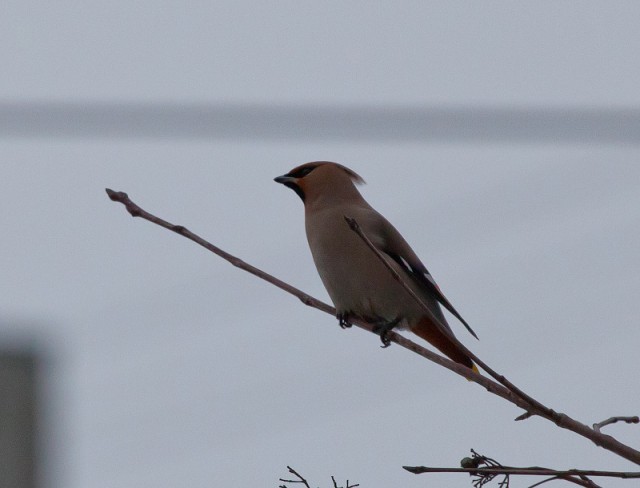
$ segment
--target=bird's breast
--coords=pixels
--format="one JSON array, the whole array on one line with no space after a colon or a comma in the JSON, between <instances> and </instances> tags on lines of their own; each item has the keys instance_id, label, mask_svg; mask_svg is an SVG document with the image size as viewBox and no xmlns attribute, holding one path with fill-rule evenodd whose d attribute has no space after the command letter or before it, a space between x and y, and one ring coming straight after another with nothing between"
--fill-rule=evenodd
<instances>
[{"instance_id":1,"label":"bird's breast","mask_svg":"<svg viewBox=\"0 0 640 488\"><path fill-rule=\"evenodd\" d=\"M339 313L350 313L369 318L390 321L399 317L410 320L422 314L419 308L406 291L393 277L387 268L357 234L350 229L343 217L350 209L342 209L333 211L318 212L306 218L306 229L308 241L317 270L330 297ZM354 216L369 237L366 227L366 215L359 218ZM401 271L395 262L388 258L391 265Z\"/></svg>"}]
</instances>

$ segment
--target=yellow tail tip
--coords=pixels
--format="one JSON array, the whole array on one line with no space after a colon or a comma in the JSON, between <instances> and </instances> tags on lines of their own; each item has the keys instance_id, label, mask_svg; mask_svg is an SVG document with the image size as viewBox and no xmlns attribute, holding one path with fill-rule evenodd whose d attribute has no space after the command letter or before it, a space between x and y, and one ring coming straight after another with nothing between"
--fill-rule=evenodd
<instances>
[{"instance_id":1,"label":"yellow tail tip","mask_svg":"<svg viewBox=\"0 0 640 488\"><path fill-rule=\"evenodd\" d=\"M474 362L472 365L472 371L478 374L480 374L480 372L478 368L475 364ZM473 381L470 379L468 379L468 381Z\"/></svg>"}]
</instances>

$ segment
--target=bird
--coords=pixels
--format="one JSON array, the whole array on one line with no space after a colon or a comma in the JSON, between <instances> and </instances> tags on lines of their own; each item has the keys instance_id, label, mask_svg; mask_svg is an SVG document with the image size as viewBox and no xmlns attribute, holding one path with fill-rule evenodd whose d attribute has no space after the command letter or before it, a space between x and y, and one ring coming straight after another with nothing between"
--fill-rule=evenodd
<instances>
[{"instance_id":1,"label":"bird","mask_svg":"<svg viewBox=\"0 0 640 488\"><path fill-rule=\"evenodd\" d=\"M388 333L394 328L407 329L429 343L450 359L477 372L475 364L453 339L453 333L443 313L441 305L460 321L476 339L476 334L444 295L427 269L407 242L393 225L367 202L356 187L365 181L354 171L338 163L326 161L315 161L297 166L284 175L276 177L274 181L292 189L304 203L306 236L317 271L335 307L340 326L344 328L350 326L350 320L357 318L374 325L374 330L380 334L384 346L389 345ZM350 228L346 218L354 219L373 245L421 301L422 306L393 275L385 265L360 236Z\"/></svg>"}]
</instances>

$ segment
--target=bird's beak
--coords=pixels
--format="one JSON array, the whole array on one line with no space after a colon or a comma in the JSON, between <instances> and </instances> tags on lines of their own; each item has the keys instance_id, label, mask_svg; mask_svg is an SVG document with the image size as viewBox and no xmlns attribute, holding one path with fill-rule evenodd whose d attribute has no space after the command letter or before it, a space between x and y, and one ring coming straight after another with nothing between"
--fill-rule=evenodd
<instances>
[{"instance_id":1,"label":"bird's beak","mask_svg":"<svg viewBox=\"0 0 640 488\"><path fill-rule=\"evenodd\" d=\"M273 178L275 182L286 185L288 184L290 185L295 183L296 179L296 178L284 175Z\"/></svg>"},{"instance_id":2,"label":"bird's beak","mask_svg":"<svg viewBox=\"0 0 640 488\"><path fill-rule=\"evenodd\" d=\"M287 175L283 175L275 178L274 179L275 182L282 184L291 189L301 198L304 203L305 197L304 192L299 183L301 179Z\"/></svg>"}]
</instances>

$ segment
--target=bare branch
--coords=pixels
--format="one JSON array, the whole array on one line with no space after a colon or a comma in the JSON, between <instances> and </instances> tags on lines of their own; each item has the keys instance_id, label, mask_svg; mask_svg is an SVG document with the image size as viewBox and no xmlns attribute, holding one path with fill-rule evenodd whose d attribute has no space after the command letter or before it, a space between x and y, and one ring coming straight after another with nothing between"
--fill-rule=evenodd
<instances>
[{"instance_id":1,"label":"bare branch","mask_svg":"<svg viewBox=\"0 0 640 488\"><path fill-rule=\"evenodd\" d=\"M392 331L387 336L389 340L484 387L487 391L503 398L533 415L538 415L551 421L560 427L570 430L593 441L597 445L617 454L635 463L640 465L640 452L618 441L614 438L596 431L564 414L552 410L525 394L502 376L495 373L496 382L415 343ZM306 305L336 316L336 312L333 307L317 299L232 255L214 245L182 226L170 223L147 212L131 201L126 193L106 189L109 199L123 204L132 217L139 217L174 232L189 239L226 260L233 265L258 277L295 296ZM374 326L361 320L351 320L355 325L370 332L374 331ZM487 372L493 371L469 352L471 357ZM463 346L464 350L469 351Z\"/></svg>"},{"instance_id":2,"label":"bare branch","mask_svg":"<svg viewBox=\"0 0 640 488\"><path fill-rule=\"evenodd\" d=\"M504 476L503 480L498 485L503 486L509 486L509 476L544 476L549 478L533 484L530 488L536 487L553 480L560 479L588 488L601 488L596 484L588 476L629 479L640 478L640 472L618 472L594 470L580 470L576 469L564 470L557 470L539 466L521 467L505 466L493 459L478 453L472 449L472 457L465 457L461 462L461 468L439 468L419 466L410 467L405 465L404 469L414 474L431 473L470 473L475 479L472 484L476 488L480 488L492 481L497 476Z\"/></svg>"},{"instance_id":3,"label":"bare branch","mask_svg":"<svg viewBox=\"0 0 640 488\"><path fill-rule=\"evenodd\" d=\"M351 228L365 243L409 294L433 320L442 333L446 335L467 355L479 366L525 404L524 408L527 412L515 420L524 420L533 415L537 415L553 422L560 427L570 430L590 439L597 445L612 451L640 465L640 452L631 448L609 436L605 439L601 438L602 434L562 413L556 412L524 392L503 376L497 373L463 344L435 317L431 311L394 269L375 246L361 228L355 219L345 215L344 218Z\"/></svg>"},{"instance_id":4,"label":"bare branch","mask_svg":"<svg viewBox=\"0 0 640 488\"><path fill-rule=\"evenodd\" d=\"M574 483L587 488L602 488L601 486L596 484L592 481L586 477L582 478L576 478L570 477L564 478L556 476L553 476L548 478L529 486L528 488L535 488L549 482L557 480L562 480Z\"/></svg>"},{"instance_id":5,"label":"bare branch","mask_svg":"<svg viewBox=\"0 0 640 488\"><path fill-rule=\"evenodd\" d=\"M278 480L284 483L299 484L304 484L305 488L310 488L310 487L306 479L291 467L287 466L289 473L290 473L297 477L297 479L285 479L281 478ZM345 488L356 488L360 486L359 484L351 485L347 479ZM334 488L339 488L336 481L334 476L331 476L332 483ZM280 485L280 488L288 488L287 485Z\"/></svg>"},{"instance_id":6,"label":"bare branch","mask_svg":"<svg viewBox=\"0 0 640 488\"><path fill-rule=\"evenodd\" d=\"M303 485L307 488L311 488L310 487L306 479L303 477L297 472L292 468L289 466L287 466L288 471L299 479L295 480L291 480L280 478L279 481L286 483L298 483L305 484ZM281 488L286 488L286 486L281 484Z\"/></svg>"},{"instance_id":7,"label":"bare branch","mask_svg":"<svg viewBox=\"0 0 640 488\"><path fill-rule=\"evenodd\" d=\"M356 488L360 486L359 484L351 485L349 482L349 480L346 480L346 484L344 488ZM339 488L336 481L334 476L331 476L332 481L333 485L334 488Z\"/></svg>"},{"instance_id":8,"label":"bare branch","mask_svg":"<svg viewBox=\"0 0 640 488\"><path fill-rule=\"evenodd\" d=\"M435 467L413 466L403 466L404 469L414 474L431 473L474 473L478 472L499 475L503 474L518 475L545 476L581 476L608 477L626 479L640 479L640 472L620 472L596 470L580 470L576 469L564 470L557 470L539 467L531 467L521 468L505 466L501 467L481 468L449 468Z\"/></svg>"},{"instance_id":9,"label":"bare branch","mask_svg":"<svg viewBox=\"0 0 640 488\"><path fill-rule=\"evenodd\" d=\"M623 422L631 424L635 424L640 423L640 418L637 416L630 416L626 417L620 416L615 416L617 417L612 417L608 419L598 423L593 424L593 428L595 431L600 433L602 428L608 425L619 422Z\"/></svg>"},{"instance_id":10,"label":"bare branch","mask_svg":"<svg viewBox=\"0 0 640 488\"><path fill-rule=\"evenodd\" d=\"M210 243L181 225L176 225L166 221L144 210L132 201L126 193L106 189L107 194L112 201L122 203L130 214L134 217L138 217L177 233L182 236L193 241L211 252L221 257L233 265L258 277L295 296L306 305L335 316L335 308L317 299L279 279L253 266ZM409 350L430 360L468 379L473 376L474 380L491 392L507 399L511 395L507 389L489 379L477 374L465 367L427 349L392 331L388 336L390 340ZM353 324L372 333L375 326L361 320L353 319Z\"/></svg>"},{"instance_id":11,"label":"bare branch","mask_svg":"<svg viewBox=\"0 0 640 488\"><path fill-rule=\"evenodd\" d=\"M117 192L110 189L106 189L107 194L112 201L122 203L130 214L134 217L139 217L176 233L193 241L213 253L221 257L229 262L234 266L244 270L256 276L297 297L306 305L313 307L330 314L335 315L335 309L329 305L308 295L300 290L282 281L230 254L210 243L181 225L176 225L168 222L147 212L130 200L127 194L123 192Z\"/></svg>"}]
</instances>

